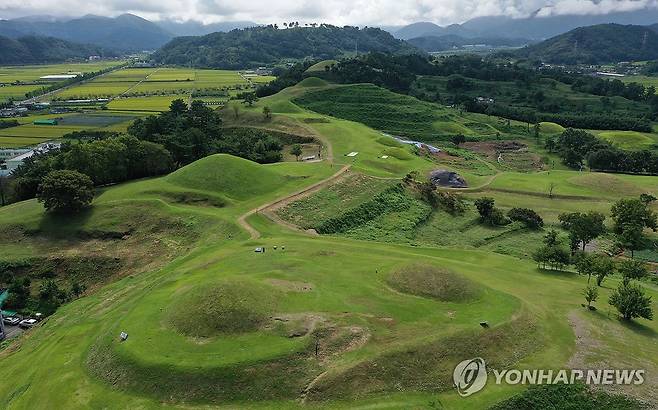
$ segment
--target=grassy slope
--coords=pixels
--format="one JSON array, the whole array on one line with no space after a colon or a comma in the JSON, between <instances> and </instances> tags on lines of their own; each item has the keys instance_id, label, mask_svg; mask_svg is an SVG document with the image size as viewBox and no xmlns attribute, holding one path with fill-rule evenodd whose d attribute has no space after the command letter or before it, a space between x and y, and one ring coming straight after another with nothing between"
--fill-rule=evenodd
<instances>
[{"instance_id":1,"label":"grassy slope","mask_svg":"<svg viewBox=\"0 0 658 410\"><path fill-rule=\"evenodd\" d=\"M518 367L564 367L576 346L566 317L579 307L584 280L571 274L541 272L529 261L477 250L413 247L340 238L298 236L256 214L248 221L265 235L260 241L248 241L245 232L236 232L232 221L247 210L325 178L337 169L322 163L257 166L217 155L182 171L175 177L143 180L106 189L97 199L91 216L77 223L85 227L121 224L121 214L108 219L100 211L138 204L151 207L143 211L200 219L201 242L190 252L163 268L124 279L60 309L46 324L0 355L0 378L12 381L0 385L2 408L45 408L55 402L71 408L112 407L159 408L185 396L191 404L213 400L242 400L245 407L298 407L298 393L313 376L326 369L327 377L318 381L309 398L336 397L336 401L320 402L318 407L371 406L394 408L422 407L439 400L448 408L480 408L520 391L515 388L491 386L467 400L439 387L427 387L425 376L448 383L454 363L485 351L497 363L515 363L507 350L476 324L483 319L515 336L514 343L532 341ZM187 339L166 327L165 308L186 292L235 276L269 284L271 279L312 284L312 292L285 291L279 302L281 313L316 313L341 327L367 329L371 337L363 347L322 360L284 360L292 354L306 354L312 335L290 339L270 331L206 340ZM377 157L389 147L378 132L349 121L330 119L326 122L305 124L332 143L337 163L350 163L342 154L359 150L353 168L372 175L402 176L410 169L425 171L437 165L417 157L392 161L393 167ZM611 367L641 367L656 375L656 323L641 320L632 328L625 328L611 316L581 312L583 322L592 329L605 329L598 344L589 348L591 363L604 356ZM397 293L386 286L387 273L419 261L458 273L481 286L485 293L476 303L456 304ZM585 175L567 171L548 174L502 173L491 184L499 200L550 202L538 196L552 179L561 184L557 193L587 197L548 205L552 208L595 203L611 191L607 180L581 181ZM0 210L0 224L14 223L19 216L33 226L45 225L41 209L33 200ZM291 95L300 92L293 89L261 101L252 110L256 112L266 103L298 120L319 117L288 102ZM222 179L222 174L275 181L269 190L241 193L237 178ZM655 189L655 178L614 176L625 184L624 193ZM458 354L448 355L429 371L421 366L426 357L413 356L414 352L442 353L445 344ZM204 196L225 206L173 201L179 194ZM242 369L254 369L245 385L225 384L227 375L234 377ZM358 371L392 363L408 367L410 372ZM465 350L464 335L482 340L477 351ZM608 280L597 305L603 307L616 278ZM531 318L532 327L514 327L511 317ZM204 221L220 222L232 228L217 236L212 225ZM126 330L131 336L123 345L117 341L118 332ZM265 255L253 254L253 246L268 246ZM271 374L258 365L264 363L282 371ZM346 380L355 380L358 386L344 393ZM273 245L286 245L285 252L271 250ZM53 232L61 228L57 221L52 221ZM627 346L644 346L629 353ZM405 387L401 393L394 385L398 382ZM649 291L656 299L658 291L653 287Z\"/></svg>"}]
</instances>

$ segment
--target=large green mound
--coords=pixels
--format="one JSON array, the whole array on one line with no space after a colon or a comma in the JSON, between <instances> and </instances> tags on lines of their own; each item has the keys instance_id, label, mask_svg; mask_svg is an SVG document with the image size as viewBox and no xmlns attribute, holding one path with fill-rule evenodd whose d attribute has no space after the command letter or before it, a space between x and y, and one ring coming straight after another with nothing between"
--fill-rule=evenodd
<instances>
[{"instance_id":1,"label":"large green mound","mask_svg":"<svg viewBox=\"0 0 658 410\"><path fill-rule=\"evenodd\" d=\"M286 178L270 168L248 160L224 154L216 154L199 160L182 168L167 176L167 181L173 184L187 188L221 193L229 197L241 200L260 195L271 191L282 185Z\"/></svg>"},{"instance_id":2,"label":"large green mound","mask_svg":"<svg viewBox=\"0 0 658 410\"><path fill-rule=\"evenodd\" d=\"M245 280L231 280L209 287L205 286L191 290L171 305L168 314L171 325L178 331L187 336L207 338L226 333L243 333L257 330L271 315L276 304L275 289L259 283Z\"/></svg>"},{"instance_id":3,"label":"large green mound","mask_svg":"<svg viewBox=\"0 0 658 410\"><path fill-rule=\"evenodd\" d=\"M326 81L321 79L317 77L308 77L298 83L298 86L303 87L309 88L312 87L322 87L328 85Z\"/></svg>"},{"instance_id":4,"label":"large green mound","mask_svg":"<svg viewBox=\"0 0 658 410\"><path fill-rule=\"evenodd\" d=\"M467 279L452 272L429 265L415 264L398 269L389 276L387 281L390 286L401 292L426 297L434 298L442 301L451 302L465 302L477 299L481 293L481 289L474 283Z\"/></svg>"},{"instance_id":5,"label":"large green mound","mask_svg":"<svg viewBox=\"0 0 658 410\"><path fill-rule=\"evenodd\" d=\"M293 100L294 103L319 113L362 123L371 127L394 134L407 136L422 139L429 139L434 132L431 124L438 119L435 113L438 107L409 96L394 93L371 84L359 84L317 91L306 94Z\"/></svg>"}]
</instances>

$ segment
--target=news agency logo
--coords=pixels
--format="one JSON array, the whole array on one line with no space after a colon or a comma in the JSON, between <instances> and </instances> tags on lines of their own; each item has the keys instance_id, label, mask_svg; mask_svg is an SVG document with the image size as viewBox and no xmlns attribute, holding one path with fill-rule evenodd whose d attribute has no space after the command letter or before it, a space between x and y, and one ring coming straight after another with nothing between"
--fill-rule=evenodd
<instances>
[{"instance_id":1,"label":"news agency logo","mask_svg":"<svg viewBox=\"0 0 658 410\"><path fill-rule=\"evenodd\" d=\"M523 370L511 369L497 370L492 368L492 373L495 379L493 382L497 385L503 384L514 385L520 384L525 385L564 384L584 383L588 385L642 385L645 380L645 369L590 369L586 370L570 369L553 370L549 369L529 369ZM460 362L453 371L453 381L459 395L463 397L467 397L482 390L487 383L488 375L486 364L483 358L477 357Z\"/></svg>"},{"instance_id":2,"label":"news agency logo","mask_svg":"<svg viewBox=\"0 0 658 410\"><path fill-rule=\"evenodd\" d=\"M467 397L481 390L486 385L487 379L487 375L486 364L484 359L478 357L472 359L461 361L455 368L453 374L453 380L459 395L463 397Z\"/></svg>"}]
</instances>

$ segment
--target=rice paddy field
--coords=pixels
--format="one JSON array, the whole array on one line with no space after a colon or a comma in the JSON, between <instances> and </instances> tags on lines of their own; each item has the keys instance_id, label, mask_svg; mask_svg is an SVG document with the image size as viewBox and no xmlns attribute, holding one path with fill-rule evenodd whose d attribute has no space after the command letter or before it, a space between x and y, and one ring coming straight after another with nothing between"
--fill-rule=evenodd
<instances>
[{"instance_id":1,"label":"rice paddy field","mask_svg":"<svg viewBox=\"0 0 658 410\"><path fill-rule=\"evenodd\" d=\"M47 65L21 66L16 66L0 67L0 101L12 99L17 100L24 99L27 92L36 90L46 85L51 85L52 82L41 81L40 77L48 75L63 74L70 72L78 72L85 73L98 71L124 63L121 61L106 61L108 62L86 63L71 63Z\"/></svg>"},{"instance_id":2,"label":"rice paddy field","mask_svg":"<svg viewBox=\"0 0 658 410\"><path fill-rule=\"evenodd\" d=\"M237 71L217 70L201 70L178 68L125 68L100 77L79 86L70 88L58 93L55 97L61 99L84 98L111 98L120 96L133 97L160 95L189 95L193 92L201 96L205 92L215 92L222 90L248 89L252 87L252 82L243 78ZM271 81L271 77L258 78L259 83Z\"/></svg>"}]
</instances>

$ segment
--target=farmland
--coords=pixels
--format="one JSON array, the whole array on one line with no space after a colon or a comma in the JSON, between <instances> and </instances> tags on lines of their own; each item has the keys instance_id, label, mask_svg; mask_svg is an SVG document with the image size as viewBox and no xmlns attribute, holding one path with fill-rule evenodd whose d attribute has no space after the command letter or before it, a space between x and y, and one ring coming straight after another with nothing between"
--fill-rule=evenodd
<instances>
[{"instance_id":1,"label":"farmland","mask_svg":"<svg viewBox=\"0 0 658 410\"><path fill-rule=\"evenodd\" d=\"M40 80L40 77L48 75L65 74L70 72L83 73L95 72L121 64L121 61L113 61L111 62L86 63L56 64L52 65L22 66L0 67L0 98L0 102L11 99L18 100L24 99L26 93L37 90L53 83Z\"/></svg>"},{"instance_id":2,"label":"farmland","mask_svg":"<svg viewBox=\"0 0 658 410\"><path fill-rule=\"evenodd\" d=\"M617 200L658 194L658 176L603 173L568 168L543 142L566 131L560 125L545 121L533 132L530 125L425 101L370 84L333 84L313 76L251 104L214 95L210 92L252 89L237 72L178 68L130 69L116 71L63 93L73 99L76 88L94 98L106 91L113 98L105 110L62 114L57 126L37 126L24 117L20 126L0 131L0 139L58 138L63 131L123 129L134 119L152 112L166 111L173 98L226 101L220 113L223 129L280 132L310 139L322 154L322 160L278 162L264 165L227 154L207 155L166 175L99 187L90 208L73 215L45 212L41 203L31 199L0 208L0 266L39 265L45 259L55 266L50 272L21 268L15 274L30 277L34 295L49 278L66 290L80 279L89 291L66 303L27 336L0 345L0 380L0 401L6 408L44 408L59 402L70 408L206 408L219 406L257 408L487 408L523 393L554 402L581 403L558 388L544 397L524 386L491 383L468 399L457 395L452 375L456 364L472 357L485 357L489 369L645 368L646 384L601 388L597 409L623 402L636 409L636 399L658 406L658 324L645 318L621 321L607 300L623 279L618 271L604 278L594 310L584 308L583 290L590 282L569 263L557 269L542 269L532 257L554 229L556 242L568 252L569 234L559 222L560 213L599 211L609 229L592 243L593 252L616 247L610 210ZM542 217L543 227L529 227L518 221L499 226L486 223L474 201L491 197L504 216L513 208L529 208ZM629 150L655 147L656 133L592 129L597 137ZM427 195L428 174L437 168L458 172L468 187L429 189L441 199L437 205ZM438 145L439 153L395 140L393 134ZM654 281L637 281L654 306L658 291ZM633 257L650 261L655 253L649 245ZM646 242L657 243L657 234L645 228ZM615 261L628 259L628 252L622 248ZM65 269L84 259L83 269Z\"/></svg>"}]
</instances>

